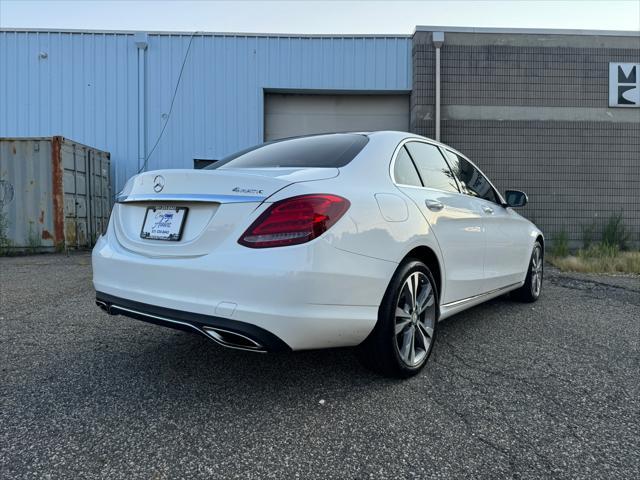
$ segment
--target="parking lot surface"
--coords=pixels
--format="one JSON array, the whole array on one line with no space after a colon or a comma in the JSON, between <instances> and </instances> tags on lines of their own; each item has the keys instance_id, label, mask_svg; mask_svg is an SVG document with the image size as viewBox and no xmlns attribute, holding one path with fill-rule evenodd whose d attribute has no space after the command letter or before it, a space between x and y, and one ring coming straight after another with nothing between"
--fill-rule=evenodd
<instances>
[{"instance_id":1,"label":"parking lot surface","mask_svg":"<svg viewBox=\"0 0 640 480\"><path fill-rule=\"evenodd\" d=\"M505 296L441 322L438 341L425 371L408 382L377 377L360 366L351 349L272 355L262 355L222 349L205 338L103 313L94 305L89 254L0 258L0 478L107 478L112 479L241 478L638 478L640 474L640 393L639 389L640 285L639 277L604 277L547 273L540 302L520 305Z\"/></svg>"}]
</instances>

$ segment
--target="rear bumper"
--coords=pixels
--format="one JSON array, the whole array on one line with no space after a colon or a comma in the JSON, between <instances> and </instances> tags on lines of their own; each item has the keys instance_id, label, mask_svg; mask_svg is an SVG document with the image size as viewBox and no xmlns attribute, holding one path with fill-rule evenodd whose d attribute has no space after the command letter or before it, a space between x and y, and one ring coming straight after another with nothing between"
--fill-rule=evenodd
<instances>
[{"instance_id":1,"label":"rear bumper","mask_svg":"<svg viewBox=\"0 0 640 480\"><path fill-rule=\"evenodd\" d=\"M257 326L224 318L187 312L141 303L117 297L100 292L96 292L96 304L111 315L120 315L171 328L201 334L221 345L230 348L260 352L284 352L292 350L287 344L275 335Z\"/></svg>"},{"instance_id":2,"label":"rear bumper","mask_svg":"<svg viewBox=\"0 0 640 480\"><path fill-rule=\"evenodd\" d=\"M195 328L206 325L224 328L224 323L234 332L254 334L254 327L266 332L283 342L289 350L299 350L351 346L361 343L376 325L379 304L396 267L395 263L342 251L321 238L304 245L270 249L248 249L235 244L218 246L212 253L195 257L169 258L148 257L122 248L111 231L99 239L93 252L93 283L100 299L107 305L117 303L109 298L120 300L125 308L138 312L137 308L129 308L127 302L133 302L141 311L168 319L196 323ZM153 319L147 315L143 320L170 325L166 320ZM119 310L120 313L138 318L145 315Z\"/></svg>"}]
</instances>

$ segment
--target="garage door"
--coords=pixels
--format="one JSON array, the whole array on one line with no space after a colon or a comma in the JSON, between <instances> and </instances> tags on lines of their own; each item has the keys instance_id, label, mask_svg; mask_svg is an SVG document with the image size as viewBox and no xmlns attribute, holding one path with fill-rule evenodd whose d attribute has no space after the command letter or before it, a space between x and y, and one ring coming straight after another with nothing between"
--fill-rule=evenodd
<instances>
[{"instance_id":1,"label":"garage door","mask_svg":"<svg viewBox=\"0 0 640 480\"><path fill-rule=\"evenodd\" d=\"M407 131L409 126L409 95L342 95L265 93L265 141L300 135L319 133L353 131L394 130Z\"/></svg>"}]
</instances>

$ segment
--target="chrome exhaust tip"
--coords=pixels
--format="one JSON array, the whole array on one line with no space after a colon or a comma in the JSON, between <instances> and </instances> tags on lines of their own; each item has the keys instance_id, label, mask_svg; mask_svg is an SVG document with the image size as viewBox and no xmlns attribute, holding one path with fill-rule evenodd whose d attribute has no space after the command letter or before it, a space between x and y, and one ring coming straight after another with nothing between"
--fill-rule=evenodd
<instances>
[{"instance_id":1,"label":"chrome exhaust tip","mask_svg":"<svg viewBox=\"0 0 640 480\"><path fill-rule=\"evenodd\" d=\"M95 303L101 309L111 315L123 315L141 320L182 330L187 330L194 331L206 337L221 346L228 348L261 353L265 353L270 350L261 343L242 333L222 328L169 318L162 316L129 308L105 301L100 299L96 299Z\"/></svg>"},{"instance_id":2,"label":"chrome exhaust tip","mask_svg":"<svg viewBox=\"0 0 640 480\"><path fill-rule=\"evenodd\" d=\"M217 343L224 347L259 352L264 352L266 351L265 347L251 338L239 333L215 327L203 327L203 332Z\"/></svg>"},{"instance_id":3,"label":"chrome exhaust tip","mask_svg":"<svg viewBox=\"0 0 640 480\"><path fill-rule=\"evenodd\" d=\"M111 313L110 308L108 304L100 300L96 300L95 302L97 306L103 310L108 313Z\"/></svg>"}]
</instances>

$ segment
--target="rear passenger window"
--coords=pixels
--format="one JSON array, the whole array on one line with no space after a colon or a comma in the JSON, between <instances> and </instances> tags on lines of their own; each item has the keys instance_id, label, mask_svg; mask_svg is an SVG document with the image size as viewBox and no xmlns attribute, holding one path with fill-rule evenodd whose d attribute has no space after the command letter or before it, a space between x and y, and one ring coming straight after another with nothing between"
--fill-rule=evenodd
<instances>
[{"instance_id":1,"label":"rear passenger window","mask_svg":"<svg viewBox=\"0 0 640 480\"><path fill-rule=\"evenodd\" d=\"M394 167L394 179L397 184L416 186L422 186L419 176L413 163L404 146L403 146L397 155Z\"/></svg>"},{"instance_id":2,"label":"rear passenger window","mask_svg":"<svg viewBox=\"0 0 640 480\"><path fill-rule=\"evenodd\" d=\"M445 150L450 164L456 176L462 185L463 193L490 201L496 203L500 203L494 190L487 178L482 175L479 170L464 158L448 150Z\"/></svg>"},{"instance_id":3,"label":"rear passenger window","mask_svg":"<svg viewBox=\"0 0 640 480\"><path fill-rule=\"evenodd\" d=\"M419 142L408 142L406 146L417 168L421 179L425 187L459 193L455 178L445 159L437 147L430 144Z\"/></svg>"}]
</instances>

